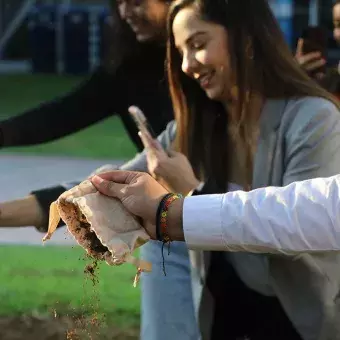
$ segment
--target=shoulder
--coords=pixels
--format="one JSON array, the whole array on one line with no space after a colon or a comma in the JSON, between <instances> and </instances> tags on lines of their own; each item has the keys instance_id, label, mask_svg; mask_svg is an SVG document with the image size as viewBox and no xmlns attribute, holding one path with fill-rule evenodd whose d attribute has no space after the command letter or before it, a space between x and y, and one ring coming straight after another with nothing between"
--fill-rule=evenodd
<instances>
[{"instance_id":1,"label":"shoulder","mask_svg":"<svg viewBox=\"0 0 340 340\"><path fill-rule=\"evenodd\" d=\"M323 98L315 97L301 97L303 98L291 99L288 100L282 117L281 128L285 130L289 135L289 132L296 134L299 130L301 132L319 126L331 126L340 128L340 112L338 107L331 101Z\"/></svg>"},{"instance_id":2,"label":"shoulder","mask_svg":"<svg viewBox=\"0 0 340 340\"><path fill-rule=\"evenodd\" d=\"M318 97L303 97L295 99L289 99L286 106L285 111L285 115L294 116L302 116L300 117L314 116L324 112L328 113L330 115L339 115L340 113L338 107L334 103L327 99Z\"/></svg>"}]
</instances>

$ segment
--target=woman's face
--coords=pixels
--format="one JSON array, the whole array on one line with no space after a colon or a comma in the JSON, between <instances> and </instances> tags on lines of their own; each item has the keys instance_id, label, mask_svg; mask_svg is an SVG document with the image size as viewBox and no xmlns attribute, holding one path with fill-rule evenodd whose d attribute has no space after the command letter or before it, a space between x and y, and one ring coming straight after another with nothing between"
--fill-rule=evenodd
<instances>
[{"instance_id":1,"label":"woman's face","mask_svg":"<svg viewBox=\"0 0 340 340\"><path fill-rule=\"evenodd\" d=\"M336 4L333 8L333 21L334 27L333 34L334 38L338 45L340 45L340 4Z\"/></svg>"},{"instance_id":2,"label":"woman's face","mask_svg":"<svg viewBox=\"0 0 340 340\"><path fill-rule=\"evenodd\" d=\"M125 20L134 32L138 41L143 42L153 40L157 40L161 38L165 39L166 25L166 21L169 5L163 0L117 0L117 2L119 13L122 19Z\"/></svg>"},{"instance_id":3,"label":"woman's face","mask_svg":"<svg viewBox=\"0 0 340 340\"><path fill-rule=\"evenodd\" d=\"M230 66L230 58L227 43L228 36L224 27L201 19L197 11L194 7L188 7L179 11L174 20L172 29L176 46L182 56L182 71L190 77L196 80L210 99L216 100L224 102L230 100L232 78Z\"/></svg>"}]
</instances>

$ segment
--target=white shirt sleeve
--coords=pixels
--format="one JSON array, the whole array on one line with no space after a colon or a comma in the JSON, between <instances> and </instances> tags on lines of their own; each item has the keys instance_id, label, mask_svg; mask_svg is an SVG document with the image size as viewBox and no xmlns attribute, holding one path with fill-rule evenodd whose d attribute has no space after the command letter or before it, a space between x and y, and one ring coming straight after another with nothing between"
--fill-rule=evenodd
<instances>
[{"instance_id":1,"label":"white shirt sleeve","mask_svg":"<svg viewBox=\"0 0 340 340\"><path fill-rule=\"evenodd\" d=\"M237 191L219 195L207 195L188 197L184 199L183 216L183 226L186 243L190 249L197 250L237 251L259 253L297 254L303 252L313 252L340 251L340 175L327 178L319 178L293 183L285 187L270 187L258 189L249 192Z\"/></svg>"}]
</instances>

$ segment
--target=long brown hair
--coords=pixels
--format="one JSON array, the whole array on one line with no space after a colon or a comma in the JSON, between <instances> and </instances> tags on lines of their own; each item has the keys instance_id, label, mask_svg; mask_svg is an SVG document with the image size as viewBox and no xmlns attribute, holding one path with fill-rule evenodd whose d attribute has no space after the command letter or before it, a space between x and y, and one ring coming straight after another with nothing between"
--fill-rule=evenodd
<instances>
[{"instance_id":1,"label":"long brown hair","mask_svg":"<svg viewBox=\"0 0 340 340\"><path fill-rule=\"evenodd\" d=\"M177 123L177 134L175 144L177 149L188 157L198 176L202 174L206 178L213 177L221 191L225 191L228 179L229 167L232 157L228 151L231 140L228 125L232 117L225 113L225 108L220 104L209 99L195 81L186 76L181 70L181 58L175 46L172 29L173 21L180 10L191 5L197 8L203 19L224 26L228 33L228 46L231 56L231 69L235 70L236 84L238 91L237 106L233 115L233 123L237 128L238 137L245 147L246 153L247 174L246 185L251 185L252 163L252 158L251 148L253 141L251 137L254 125L250 115L250 107L248 98L257 93L264 98L289 98L307 96L323 97L338 105L334 97L319 86L305 74L295 60L285 40L278 23L273 14L266 0L178 0L173 3L170 9L168 24L169 36L167 50L167 66L170 90ZM251 57L249 57L249 46L251 46Z\"/></svg>"}]
</instances>

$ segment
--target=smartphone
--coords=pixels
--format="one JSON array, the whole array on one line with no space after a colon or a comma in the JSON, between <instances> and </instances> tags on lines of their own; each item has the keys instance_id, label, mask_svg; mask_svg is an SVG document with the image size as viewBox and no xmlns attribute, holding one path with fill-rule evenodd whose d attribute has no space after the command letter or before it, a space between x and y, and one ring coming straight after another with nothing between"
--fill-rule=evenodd
<instances>
[{"instance_id":1,"label":"smartphone","mask_svg":"<svg viewBox=\"0 0 340 340\"><path fill-rule=\"evenodd\" d=\"M152 138L156 138L156 136L154 132L148 122L147 119L141 109L136 106L131 106L128 110L133 119L136 124L139 131L149 134Z\"/></svg>"},{"instance_id":2,"label":"smartphone","mask_svg":"<svg viewBox=\"0 0 340 340\"><path fill-rule=\"evenodd\" d=\"M326 59L327 55L327 47L328 41L327 32L325 28L318 26L309 26L303 31L302 36L303 40L302 53L305 54L316 52L321 52L321 58ZM319 68L312 73L325 73L326 69L326 65L324 65Z\"/></svg>"},{"instance_id":3,"label":"smartphone","mask_svg":"<svg viewBox=\"0 0 340 340\"><path fill-rule=\"evenodd\" d=\"M304 41L302 51L303 55L304 54L315 52L320 52L323 58L326 58L328 38L327 36L327 32L325 28L318 26L310 26L302 32L302 37Z\"/></svg>"}]
</instances>

